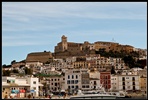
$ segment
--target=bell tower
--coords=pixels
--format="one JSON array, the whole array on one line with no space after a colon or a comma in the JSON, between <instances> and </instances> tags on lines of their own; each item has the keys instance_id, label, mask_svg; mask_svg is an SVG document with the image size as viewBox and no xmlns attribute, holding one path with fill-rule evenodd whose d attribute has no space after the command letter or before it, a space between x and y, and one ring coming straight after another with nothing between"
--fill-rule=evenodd
<instances>
[{"instance_id":1,"label":"bell tower","mask_svg":"<svg viewBox=\"0 0 148 100\"><path fill-rule=\"evenodd\" d=\"M68 50L67 49L67 36L66 38L64 34L61 38L62 44L62 51Z\"/></svg>"}]
</instances>

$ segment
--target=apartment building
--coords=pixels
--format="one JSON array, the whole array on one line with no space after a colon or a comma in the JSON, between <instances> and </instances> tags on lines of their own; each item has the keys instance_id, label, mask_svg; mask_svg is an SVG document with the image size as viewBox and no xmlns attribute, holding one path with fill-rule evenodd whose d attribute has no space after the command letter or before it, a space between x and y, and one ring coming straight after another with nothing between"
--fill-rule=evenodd
<instances>
[{"instance_id":1,"label":"apartment building","mask_svg":"<svg viewBox=\"0 0 148 100\"><path fill-rule=\"evenodd\" d=\"M82 70L81 71L81 82L82 88L81 89L85 91L90 90L90 83L89 74L87 68L86 70L84 69Z\"/></svg>"},{"instance_id":2,"label":"apartment building","mask_svg":"<svg viewBox=\"0 0 148 100\"><path fill-rule=\"evenodd\" d=\"M140 79L140 85L141 91L144 93L142 94L146 94L147 88L147 77L143 76L141 76Z\"/></svg>"},{"instance_id":3,"label":"apartment building","mask_svg":"<svg viewBox=\"0 0 148 100\"><path fill-rule=\"evenodd\" d=\"M38 78L32 77L2 77L2 89L3 87L2 95L3 99L6 95L9 96L13 96L22 97L20 98L27 96L27 94L31 94L33 96L38 97L39 91L39 87L44 85L40 84Z\"/></svg>"},{"instance_id":4,"label":"apartment building","mask_svg":"<svg viewBox=\"0 0 148 100\"><path fill-rule=\"evenodd\" d=\"M87 70L88 66L88 62L84 61L75 61L77 62L73 62L73 68L86 68Z\"/></svg>"},{"instance_id":5,"label":"apartment building","mask_svg":"<svg viewBox=\"0 0 148 100\"><path fill-rule=\"evenodd\" d=\"M89 80L86 78L88 78L88 74L87 73L88 69L69 69L71 70L67 70L65 73L65 89L72 93L75 93L73 92L79 90L77 89L82 89L82 84L84 88L85 86L87 88L89 84Z\"/></svg>"},{"instance_id":6,"label":"apartment building","mask_svg":"<svg viewBox=\"0 0 148 100\"><path fill-rule=\"evenodd\" d=\"M101 72L100 73L100 84L103 84L103 87L106 88L104 89L108 91L111 87L111 72L103 71Z\"/></svg>"},{"instance_id":7,"label":"apartment building","mask_svg":"<svg viewBox=\"0 0 148 100\"><path fill-rule=\"evenodd\" d=\"M127 75L118 75L118 78L119 90L129 91L129 90L133 91L140 90L140 79L139 75L125 74Z\"/></svg>"},{"instance_id":8,"label":"apartment building","mask_svg":"<svg viewBox=\"0 0 148 100\"><path fill-rule=\"evenodd\" d=\"M96 61L97 67L98 70L101 71L106 70L108 66L112 66L111 65L108 60L108 58L104 57L98 57Z\"/></svg>"},{"instance_id":9,"label":"apartment building","mask_svg":"<svg viewBox=\"0 0 148 100\"><path fill-rule=\"evenodd\" d=\"M65 90L65 87L63 85L65 84L63 84L65 80L65 77L61 76L53 75L55 76L51 76L47 78L46 79L47 86L48 92L60 92L61 90Z\"/></svg>"},{"instance_id":10,"label":"apartment building","mask_svg":"<svg viewBox=\"0 0 148 100\"><path fill-rule=\"evenodd\" d=\"M67 57L65 63L66 68L73 68L73 62L75 62L77 57Z\"/></svg>"},{"instance_id":11,"label":"apartment building","mask_svg":"<svg viewBox=\"0 0 148 100\"><path fill-rule=\"evenodd\" d=\"M89 63L88 64L88 68L91 69L97 68L96 60L89 60L85 62Z\"/></svg>"},{"instance_id":12,"label":"apartment building","mask_svg":"<svg viewBox=\"0 0 148 100\"><path fill-rule=\"evenodd\" d=\"M113 92L119 91L118 76L119 75L111 75L111 86L110 90Z\"/></svg>"},{"instance_id":13,"label":"apartment building","mask_svg":"<svg viewBox=\"0 0 148 100\"><path fill-rule=\"evenodd\" d=\"M95 90L99 88L100 86L100 79L98 78L90 78L90 85L89 86L90 90Z\"/></svg>"}]
</instances>

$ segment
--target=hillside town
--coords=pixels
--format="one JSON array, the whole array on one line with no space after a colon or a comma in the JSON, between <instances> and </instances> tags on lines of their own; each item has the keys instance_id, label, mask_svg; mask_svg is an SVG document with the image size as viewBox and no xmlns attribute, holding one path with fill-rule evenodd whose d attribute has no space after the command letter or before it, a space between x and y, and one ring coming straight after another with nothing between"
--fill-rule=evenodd
<instances>
[{"instance_id":1,"label":"hillside town","mask_svg":"<svg viewBox=\"0 0 148 100\"><path fill-rule=\"evenodd\" d=\"M147 50L145 49L136 48L132 46L128 45L123 45L115 42L111 42L97 41L93 43L89 43L87 40L82 43L68 42L67 36L63 35L60 42L54 47L54 52L47 51L39 52L33 52L28 54L24 60L16 62L18 61L13 60L10 65L2 65L2 98L54 98L68 98L68 97L76 94L80 90L84 92L87 91L97 90L101 85L105 90L107 92L118 92L122 91L129 97L135 98L142 97L147 97Z\"/></svg>"}]
</instances>

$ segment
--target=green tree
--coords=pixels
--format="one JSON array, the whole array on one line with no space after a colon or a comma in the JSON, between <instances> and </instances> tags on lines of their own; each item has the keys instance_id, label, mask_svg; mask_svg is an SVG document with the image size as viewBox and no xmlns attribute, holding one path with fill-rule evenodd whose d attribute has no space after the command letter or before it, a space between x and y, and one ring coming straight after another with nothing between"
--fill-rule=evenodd
<instances>
[{"instance_id":1,"label":"green tree","mask_svg":"<svg viewBox=\"0 0 148 100\"><path fill-rule=\"evenodd\" d=\"M4 68L6 68L8 66L5 64L1 66Z\"/></svg>"},{"instance_id":2,"label":"green tree","mask_svg":"<svg viewBox=\"0 0 148 100\"><path fill-rule=\"evenodd\" d=\"M19 68L25 67L24 66L24 65L20 65Z\"/></svg>"},{"instance_id":3,"label":"green tree","mask_svg":"<svg viewBox=\"0 0 148 100\"><path fill-rule=\"evenodd\" d=\"M135 59L131 56L125 56L124 58L123 56L124 63L127 65L131 68L133 68L134 67L136 63Z\"/></svg>"},{"instance_id":4,"label":"green tree","mask_svg":"<svg viewBox=\"0 0 148 100\"><path fill-rule=\"evenodd\" d=\"M15 63L16 61L17 60L13 60L12 62L11 60L11 65Z\"/></svg>"},{"instance_id":5,"label":"green tree","mask_svg":"<svg viewBox=\"0 0 148 100\"><path fill-rule=\"evenodd\" d=\"M3 70L3 76L10 76L11 71L7 70Z\"/></svg>"},{"instance_id":6,"label":"green tree","mask_svg":"<svg viewBox=\"0 0 148 100\"><path fill-rule=\"evenodd\" d=\"M24 71L25 69L25 74L28 75L32 75L33 72L30 68L26 67L25 67Z\"/></svg>"},{"instance_id":7,"label":"green tree","mask_svg":"<svg viewBox=\"0 0 148 100\"><path fill-rule=\"evenodd\" d=\"M11 71L14 73L19 73L18 70L15 69Z\"/></svg>"}]
</instances>

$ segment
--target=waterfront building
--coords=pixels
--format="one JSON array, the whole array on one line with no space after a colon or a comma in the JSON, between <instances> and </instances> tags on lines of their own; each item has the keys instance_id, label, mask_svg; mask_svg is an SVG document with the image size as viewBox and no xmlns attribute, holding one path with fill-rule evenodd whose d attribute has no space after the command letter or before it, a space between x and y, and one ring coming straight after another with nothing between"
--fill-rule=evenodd
<instances>
[{"instance_id":1,"label":"waterfront building","mask_svg":"<svg viewBox=\"0 0 148 100\"><path fill-rule=\"evenodd\" d=\"M2 97L3 99L6 95L9 96L15 96L19 98L22 98L27 96L27 94L31 94L33 96L38 97L39 93L39 87L44 85L40 84L38 78L34 77L9 77L5 76L7 77L2 77L2 87L3 91L2 92Z\"/></svg>"}]
</instances>

